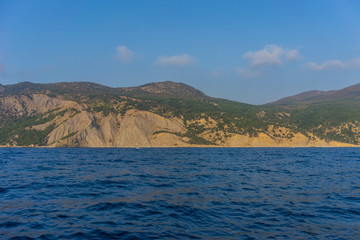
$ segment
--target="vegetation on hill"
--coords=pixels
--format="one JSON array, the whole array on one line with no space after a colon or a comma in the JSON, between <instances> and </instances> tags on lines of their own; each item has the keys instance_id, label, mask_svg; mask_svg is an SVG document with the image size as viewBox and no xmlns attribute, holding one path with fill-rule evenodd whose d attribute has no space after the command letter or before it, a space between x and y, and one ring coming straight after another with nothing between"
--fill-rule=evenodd
<instances>
[{"instance_id":1,"label":"vegetation on hill","mask_svg":"<svg viewBox=\"0 0 360 240\"><path fill-rule=\"evenodd\" d=\"M267 105L258 106L209 97L200 91L184 84L170 82L152 83L137 87L127 88L111 88L97 84L84 82L45 84L37 84L26 82L13 85L1 86L0 96L27 95L35 93L41 93L50 96L78 102L87 106L86 111L96 113L100 113L104 116L111 114L119 114L123 115L129 110L134 109L152 112L168 118L176 117L182 120L188 132L176 135L190 139L189 143L198 144L218 144L223 143L225 138L235 134L246 135L256 137L260 133L264 133L274 138L281 138L290 139L297 133L302 133L310 138L314 136L329 141L333 140L342 142L359 144L360 102L358 96L360 92L356 93L354 89L348 88L339 93L335 91L320 93L315 91L302 94ZM35 130L30 127L51 121L56 115L61 113L34 114L27 116L10 117L0 110L0 144L34 145L46 145L47 135L56 127L53 123L43 130ZM289 129L288 133L274 131L278 128ZM203 137L205 133L212 136L209 140ZM346 92L351 92L351 97L344 97ZM73 136L77 132L73 132L68 137ZM336 100L336 95L341 100Z\"/></svg>"},{"instance_id":2,"label":"vegetation on hill","mask_svg":"<svg viewBox=\"0 0 360 240\"><path fill-rule=\"evenodd\" d=\"M50 125L43 130L37 130L30 127L35 125L39 125L45 123L54 119L56 115L54 114L35 114L35 115L19 117L18 118L0 119L0 145L4 145L9 144L21 146L35 145L42 146L46 145L47 141L47 137L50 132L54 129L55 125L53 124Z\"/></svg>"}]
</instances>

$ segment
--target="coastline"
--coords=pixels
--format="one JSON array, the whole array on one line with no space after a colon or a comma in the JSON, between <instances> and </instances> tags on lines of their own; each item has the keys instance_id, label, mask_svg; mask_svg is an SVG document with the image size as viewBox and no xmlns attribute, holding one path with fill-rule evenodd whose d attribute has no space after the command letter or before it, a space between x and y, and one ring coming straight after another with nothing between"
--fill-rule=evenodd
<instances>
[{"instance_id":1,"label":"coastline","mask_svg":"<svg viewBox=\"0 0 360 240\"><path fill-rule=\"evenodd\" d=\"M359 148L360 146L360 145L354 145L332 146L224 146L202 145L196 145L194 146L146 146L142 147L130 146L118 146L114 147L108 146L92 146L86 147L88 146L82 147L65 147L43 146L0 146L0 149L20 148L24 148L28 149L32 148L43 149L41 148L52 149L77 149L88 148L97 149L95 148L104 149L146 149L167 148L222 148L226 149L231 148Z\"/></svg>"}]
</instances>

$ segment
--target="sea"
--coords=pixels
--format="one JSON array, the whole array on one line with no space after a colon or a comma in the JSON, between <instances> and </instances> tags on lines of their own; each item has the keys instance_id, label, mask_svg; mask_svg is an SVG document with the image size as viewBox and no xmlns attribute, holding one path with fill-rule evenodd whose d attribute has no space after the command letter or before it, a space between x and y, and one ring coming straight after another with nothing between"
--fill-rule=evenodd
<instances>
[{"instance_id":1,"label":"sea","mask_svg":"<svg viewBox=\"0 0 360 240\"><path fill-rule=\"evenodd\" d=\"M222 239L360 239L360 148L147 148L135 149L123 148L112 149L98 148L1 148L0 153L0 239Z\"/></svg>"}]
</instances>

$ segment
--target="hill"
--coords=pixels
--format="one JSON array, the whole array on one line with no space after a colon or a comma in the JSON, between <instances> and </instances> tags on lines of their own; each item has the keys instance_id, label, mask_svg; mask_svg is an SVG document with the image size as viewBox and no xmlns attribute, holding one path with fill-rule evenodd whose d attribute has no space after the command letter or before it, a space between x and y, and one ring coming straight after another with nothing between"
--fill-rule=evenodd
<instances>
[{"instance_id":1,"label":"hill","mask_svg":"<svg viewBox=\"0 0 360 240\"><path fill-rule=\"evenodd\" d=\"M356 101L360 101L360 84L356 84L352 86L350 86L340 90L324 91L316 91L318 90L309 91L292 96L284 98L272 103L266 104L272 106L293 106L306 105L318 103L349 100Z\"/></svg>"},{"instance_id":2,"label":"hill","mask_svg":"<svg viewBox=\"0 0 360 240\"><path fill-rule=\"evenodd\" d=\"M348 98L346 94L333 95L313 92L305 93L267 105L258 106L209 97L199 90L185 84L167 81L146 84L139 87L113 88L87 82L40 84L25 82L17 84L0 86L0 146L41 146L64 147L125 147L222 146L231 147L250 146L347 146L360 144L358 135L360 114L355 88L350 89L354 98ZM332 100L314 102L319 94Z\"/></svg>"},{"instance_id":3,"label":"hill","mask_svg":"<svg viewBox=\"0 0 360 240\"><path fill-rule=\"evenodd\" d=\"M79 96L93 98L103 98L105 94L110 97L115 97L120 95L124 96L141 97L167 97L193 99L203 99L207 97L204 93L192 87L182 83L177 83L169 81L164 82L156 82L150 83L136 87L110 88L99 84L88 82L64 82L48 84L39 84L28 82L24 82L16 84L4 86L0 85L0 96L7 96L19 94L26 94L37 93L58 95L64 95L68 97L74 97Z\"/></svg>"}]
</instances>

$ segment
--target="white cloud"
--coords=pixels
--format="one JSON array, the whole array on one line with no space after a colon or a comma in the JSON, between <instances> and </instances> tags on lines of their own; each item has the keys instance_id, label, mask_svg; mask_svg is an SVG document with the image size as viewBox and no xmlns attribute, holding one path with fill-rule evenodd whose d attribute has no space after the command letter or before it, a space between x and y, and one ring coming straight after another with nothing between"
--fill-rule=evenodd
<instances>
[{"instance_id":1,"label":"white cloud","mask_svg":"<svg viewBox=\"0 0 360 240\"><path fill-rule=\"evenodd\" d=\"M360 69L360 58L355 58L357 59L352 59L347 61L333 60L329 60L325 61L321 64L319 64L312 62L308 63L307 66L310 69L314 71L322 71L331 69L334 70L356 69Z\"/></svg>"},{"instance_id":2,"label":"white cloud","mask_svg":"<svg viewBox=\"0 0 360 240\"><path fill-rule=\"evenodd\" d=\"M289 60L295 60L298 58L299 54L298 50L294 49L289 49L291 50L284 49L274 44L269 44L271 45L267 45L262 49L258 51L249 51L242 57L250 60L253 67L262 66L281 65L283 62L284 58L288 59Z\"/></svg>"},{"instance_id":3,"label":"white cloud","mask_svg":"<svg viewBox=\"0 0 360 240\"><path fill-rule=\"evenodd\" d=\"M294 61L292 60L297 60L299 57L299 53L297 49L293 49L286 51L286 58L289 60Z\"/></svg>"},{"instance_id":4,"label":"white cloud","mask_svg":"<svg viewBox=\"0 0 360 240\"><path fill-rule=\"evenodd\" d=\"M189 56L191 55L185 54L181 54L183 55L169 56L162 56L158 57L154 64L159 65L177 65L182 66L191 65L195 63L196 63L196 58Z\"/></svg>"},{"instance_id":5,"label":"white cloud","mask_svg":"<svg viewBox=\"0 0 360 240\"><path fill-rule=\"evenodd\" d=\"M129 62L133 59L134 53L125 46L117 46L116 49L117 55L115 56L123 62Z\"/></svg>"},{"instance_id":6,"label":"white cloud","mask_svg":"<svg viewBox=\"0 0 360 240\"><path fill-rule=\"evenodd\" d=\"M235 70L238 75L242 77L249 78L255 78L261 76L261 72L257 71L254 71L242 68L236 68Z\"/></svg>"}]
</instances>

